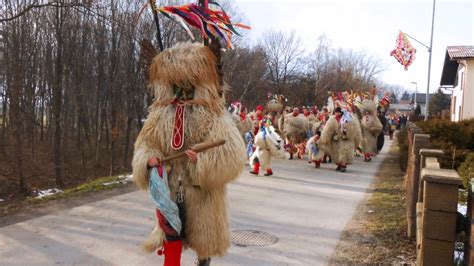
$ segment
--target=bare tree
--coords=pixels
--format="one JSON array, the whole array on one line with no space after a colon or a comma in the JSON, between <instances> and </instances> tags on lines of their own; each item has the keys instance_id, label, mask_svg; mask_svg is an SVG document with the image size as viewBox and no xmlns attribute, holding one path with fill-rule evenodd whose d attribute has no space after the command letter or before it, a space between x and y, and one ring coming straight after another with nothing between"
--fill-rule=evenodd
<instances>
[{"instance_id":1,"label":"bare tree","mask_svg":"<svg viewBox=\"0 0 474 266\"><path fill-rule=\"evenodd\" d=\"M268 75L268 79L275 87L275 92L281 95L291 78L296 75L300 67L300 61L303 51L301 48L302 42L300 38L296 36L294 32L288 33L290 34L280 31L271 31L263 33L262 46L265 52Z\"/></svg>"},{"instance_id":2,"label":"bare tree","mask_svg":"<svg viewBox=\"0 0 474 266\"><path fill-rule=\"evenodd\" d=\"M384 71L380 58L372 56L365 52L358 52L348 49L336 49L332 48L329 40L323 35L318 38L318 43L316 49L309 56L308 62L310 71L310 75L314 80L314 97L318 98L317 102L324 104L326 100L328 91L363 90L367 90L373 86L377 81L378 75Z\"/></svg>"},{"instance_id":3,"label":"bare tree","mask_svg":"<svg viewBox=\"0 0 474 266\"><path fill-rule=\"evenodd\" d=\"M253 106L257 103L253 101L259 97L255 97L261 87L264 86L265 81L264 77L266 70L265 55L261 47L248 48L244 47L239 47L225 54L224 59L224 66L225 80L231 89L227 97L229 101L238 100Z\"/></svg>"},{"instance_id":4,"label":"bare tree","mask_svg":"<svg viewBox=\"0 0 474 266\"><path fill-rule=\"evenodd\" d=\"M392 103L398 103L400 99L401 100L403 92L407 89L400 85L390 84L385 84L387 83L380 82L379 84L378 82L378 87L382 89L381 92L383 94L387 93L390 95L390 99Z\"/></svg>"}]
</instances>

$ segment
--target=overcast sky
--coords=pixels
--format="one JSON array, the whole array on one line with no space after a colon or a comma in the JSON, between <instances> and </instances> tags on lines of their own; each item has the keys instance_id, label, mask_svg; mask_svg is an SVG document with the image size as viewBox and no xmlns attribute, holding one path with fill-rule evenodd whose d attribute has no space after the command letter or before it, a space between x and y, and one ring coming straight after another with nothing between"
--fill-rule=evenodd
<instances>
[{"instance_id":1,"label":"overcast sky","mask_svg":"<svg viewBox=\"0 0 474 266\"><path fill-rule=\"evenodd\" d=\"M430 38L433 1L429 0L256 0L234 0L252 29L249 36L251 40L255 41L260 39L264 31L273 30L293 31L304 40L306 50L314 50L316 46L316 39L323 34L330 40L333 48L350 48L356 51L362 51L381 57L387 70L379 76L382 81L392 84L399 84L414 91L415 85L410 82L418 82L418 92L426 92L429 54L424 46L412 41L417 51L417 56L414 62L407 71L389 54L395 47L395 41L400 29L429 46ZM431 80L430 92L436 91L439 86L443 64L447 46L454 45L474 45L474 5L472 0L436 0L436 7L432 56Z\"/></svg>"}]
</instances>

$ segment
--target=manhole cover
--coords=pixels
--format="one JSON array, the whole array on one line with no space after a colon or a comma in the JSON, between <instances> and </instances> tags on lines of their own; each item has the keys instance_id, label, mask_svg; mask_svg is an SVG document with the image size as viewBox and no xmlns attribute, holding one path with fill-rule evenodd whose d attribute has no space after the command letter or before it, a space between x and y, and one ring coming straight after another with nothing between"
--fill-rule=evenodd
<instances>
[{"instance_id":1,"label":"manhole cover","mask_svg":"<svg viewBox=\"0 0 474 266\"><path fill-rule=\"evenodd\" d=\"M231 233L231 242L236 245L244 247L247 246L264 246L274 244L278 241L278 237L265 232L252 230L236 230Z\"/></svg>"}]
</instances>

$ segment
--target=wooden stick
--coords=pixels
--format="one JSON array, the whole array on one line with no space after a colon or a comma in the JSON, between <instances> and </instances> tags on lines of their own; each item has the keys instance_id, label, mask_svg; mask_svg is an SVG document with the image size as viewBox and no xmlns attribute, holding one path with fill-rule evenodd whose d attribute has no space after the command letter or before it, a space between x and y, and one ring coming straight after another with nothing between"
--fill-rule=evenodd
<instances>
[{"instance_id":1,"label":"wooden stick","mask_svg":"<svg viewBox=\"0 0 474 266\"><path fill-rule=\"evenodd\" d=\"M160 51L163 51L164 49L162 41L160 26L159 21L158 14L156 8L156 4L155 0L149 0L149 1L152 11L155 23L157 30L157 40L159 45Z\"/></svg>"},{"instance_id":2,"label":"wooden stick","mask_svg":"<svg viewBox=\"0 0 474 266\"><path fill-rule=\"evenodd\" d=\"M224 144L225 144L225 140L221 139L207 144L197 144L190 148L193 151L198 153L212 148L220 146ZM180 153L166 157L161 160L161 162L165 162L169 161L186 156L186 153L184 152L180 152Z\"/></svg>"},{"instance_id":3,"label":"wooden stick","mask_svg":"<svg viewBox=\"0 0 474 266\"><path fill-rule=\"evenodd\" d=\"M199 5L203 7L206 12L208 8L208 0L199 0ZM204 44L206 46L210 45L209 44L209 40L205 38L203 38Z\"/></svg>"}]
</instances>

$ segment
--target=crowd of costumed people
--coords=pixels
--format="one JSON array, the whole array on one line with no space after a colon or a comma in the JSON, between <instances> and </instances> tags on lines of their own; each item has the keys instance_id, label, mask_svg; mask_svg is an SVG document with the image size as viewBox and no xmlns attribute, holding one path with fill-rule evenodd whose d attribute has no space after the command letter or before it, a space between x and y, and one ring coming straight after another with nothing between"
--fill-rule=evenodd
<instances>
[{"instance_id":1,"label":"crowd of costumed people","mask_svg":"<svg viewBox=\"0 0 474 266\"><path fill-rule=\"evenodd\" d=\"M335 163L337 171L345 172L355 157L363 157L364 162L369 162L379 153L383 146L385 133L392 135L395 128L393 117L387 114L390 104L389 94L378 96L378 91L375 87L367 91L352 91L330 92L326 105L321 108L317 106L310 106L292 107L288 105L288 100L284 95L268 94L268 102L257 106L251 111L240 102L236 101L230 104L228 109L244 141L251 174L269 176L273 174L271 165L273 157L285 157L291 160L307 160L319 169L322 163Z\"/></svg>"},{"instance_id":2,"label":"crowd of costumed people","mask_svg":"<svg viewBox=\"0 0 474 266\"><path fill-rule=\"evenodd\" d=\"M149 193L153 205L154 227L142 246L145 251L164 256L163 266L180 266L183 249L192 249L196 254L196 265L209 266L213 257L224 256L230 247L230 236L226 186L238 177L248 160L251 174L273 176L272 157L288 154L289 159L296 160L306 158L318 168L323 163L335 163L338 171L344 172L356 154L363 156L366 162L370 162L380 149L380 137L384 122L380 119L385 113L390 103L387 97L378 98L376 90L369 92L343 92L331 93L326 106L320 109L316 106L289 108L287 99L282 95L270 95L267 103L250 112L239 102L232 103L226 112L224 74L222 67L222 52L233 48L231 35L237 34L235 27L250 29L245 25L233 22L216 1L199 0L199 4L187 4L180 6L157 6L155 1L151 1L142 7L140 13L149 5L152 10L158 33L159 52L150 41L142 40L140 56L148 86L154 97L146 120L135 142L132 165L134 182L141 189ZM179 24L194 41L192 28L198 31L203 42L181 42L164 49L161 40L157 13Z\"/></svg>"}]
</instances>

